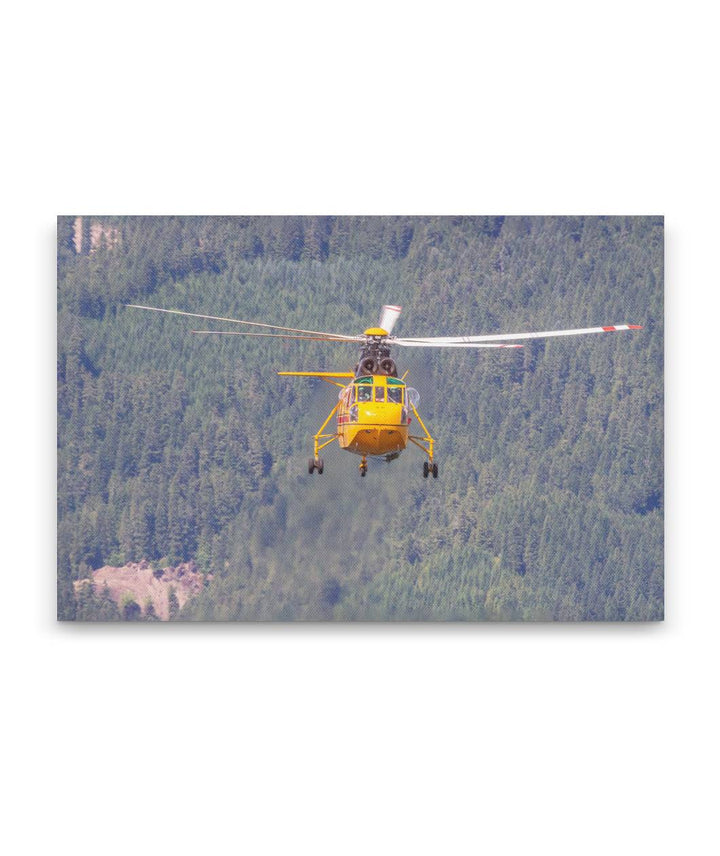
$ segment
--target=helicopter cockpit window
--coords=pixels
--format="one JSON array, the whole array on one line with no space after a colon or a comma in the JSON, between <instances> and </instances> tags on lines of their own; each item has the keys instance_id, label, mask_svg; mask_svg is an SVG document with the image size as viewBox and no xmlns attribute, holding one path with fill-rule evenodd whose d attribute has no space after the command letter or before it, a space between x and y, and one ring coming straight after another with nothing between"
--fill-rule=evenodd
<instances>
[{"instance_id":1,"label":"helicopter cockpit window","mask_svg":"<svg viewBox=\"0 0 720 856\"><path fill-rule=\"evenodd\" d=\"M387 391L387 401L390 403L402 403L402 387L394 387L388 386Z\"/></svg>"},{"instance_id":2,"label":"helicopter cockpit window","mask_svg":"<svg viewBox=\"0 0 720 856\"><path fill-rule=\"evenodd\" d=\"M385 388L380 386L375 388L375 402L385 402Z\"/></svg>"},{"instance_id":3,"label":"helicopter cockpit window","mask_svg":"<svg viewBox=\"0 0 720 856\"><path fill-rule=\"evenodd\" d=\"M372 401L372 386L357 386L357 402L367 402Z\"/></svg>"}]
</instances>

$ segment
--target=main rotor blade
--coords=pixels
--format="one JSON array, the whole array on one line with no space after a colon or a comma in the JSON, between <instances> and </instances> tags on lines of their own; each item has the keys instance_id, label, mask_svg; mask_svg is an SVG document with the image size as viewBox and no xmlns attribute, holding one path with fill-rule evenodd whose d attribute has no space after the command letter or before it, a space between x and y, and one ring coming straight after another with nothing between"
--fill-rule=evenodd
<instances>
[{"instance_id":1,"label":"main rotor blade","mask_svg":"<svg viewBox=\"0 0 720 856\"><path fill-rule=\"evenodd\" d=\"M411 338L393 339L391 343L400 345L433 346L441 347L446 346L471 344L485 342L541 338L599 333L642 329L642 325L629 325L625 324L586 328L538 332L452 337Z\"/></svg>"},{"instance_id":2,"label":"main rotor blade","mask_svg":"<svg viewBox=\"0 0 720 856\"><path fill-rule=\"evenodd\" d=\"M403 339L392 339L388 340L390 344L406 347L428 347L469 348L481 349L486 348L522 348L524 345L516 344L494 343L464 342L456 341L445 339L431 339L419 340L401 338Z\"/></svg>"},{"instance_id":3,"label":"main rotor blade","mask_svg":"<svg viewBox=\"0 0 720 856\"><path fill-rule=\"evenodd\" d=\"M278 333L268 333L245 331L229 331L207 330L191 330L192 334L218 335L237 336L272 337L287 339L298 339L310 341L329 341L343 343L350 341L365 341L365 337L356 337L352 339L349 337L341 338L330 335L326 336L319 336L301 335Z\"/></svg>"},{"instance_id":4,"label":"main rotor blade","mask_svg":"<svg viewBox=\"0 0 720 856\"><path fill-rule=\"evenodd\" d=\"M383 305L381 313L379 327L390 334L401 312L401 306Z\"/></svg>"},{"instance_id":5,"label":"main rotor blade","mask_svg":"<svg viewBox=\"0 0 720 856\"><path fill-rule=\"evenodd\" d=\"M139 305L127 304L127 308L135 308L202 319L260 327L285 331L295 333L309 334L315 336L328 336L336 339L350 341L356 341L365 340L354 336L346 336L342 334L328 333L320 331L314 331L269 324L260 322L253 322L231 318L220 317L169 309Z\"/></svg>"}]
</instances>

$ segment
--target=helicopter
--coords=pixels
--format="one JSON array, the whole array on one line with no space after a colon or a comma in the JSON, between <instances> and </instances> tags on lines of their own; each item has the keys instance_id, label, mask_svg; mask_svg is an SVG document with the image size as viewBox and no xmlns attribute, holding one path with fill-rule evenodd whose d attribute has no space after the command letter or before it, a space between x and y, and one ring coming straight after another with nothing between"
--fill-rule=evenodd
<instances>
[{"instance_id":1,"label":"helicopter","mask_svg":"<svg viewBox=\"0 0 720 856\"><path fill-rule=\"evenodd\" d=\"M369 328L359 335L331 333L127 303L128 308L139 309L262 328L280 332L191 330L196 335L239 335L360 344L359 358L352 372L300 371L277 371L279 376L316 378L340 388L337 402L314 436L313 457L308 460L308 474L324 473L324 461L319 452L337 439L340 448L360 456L359 473L364 478L368 468L368 457L384 458L387 462L394 461L411 442L428 456L423 462L423 478L438 478L439 468L434 452L435 442L418 412L419 392L405 383L408 372L399 377L397 366L391 355L392 347L432 347L486 349L524 347L516 341L523 340L643 329L642 325L622 324L586 328L522 333L412 338L392 336L392 331L402 311L401 306L387 305L382 307L378 326ZM423 433L410 433L413 415ZM327 426L336 417L336 431L331 431Z\"/></svg>"}]
</instances>

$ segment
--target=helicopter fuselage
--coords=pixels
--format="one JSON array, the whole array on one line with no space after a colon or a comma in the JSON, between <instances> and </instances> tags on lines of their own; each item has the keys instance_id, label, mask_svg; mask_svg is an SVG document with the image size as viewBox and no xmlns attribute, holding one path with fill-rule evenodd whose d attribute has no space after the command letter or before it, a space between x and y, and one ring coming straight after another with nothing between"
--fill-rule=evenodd
<instances>
[{"instance_id":1,"label":"helicopter fuselage","mask_svg":"<svg viewBox=\"0 0 720 856\"><path fill-rule=\"evenodd\" d=\"M383 456L394 458L407 446L410 420L406 386L402 380L385 375L367 375L358 377L341 391L339 407L337 413L337 433L340 447L361 456Z\"/></svg>"}]
</instances>

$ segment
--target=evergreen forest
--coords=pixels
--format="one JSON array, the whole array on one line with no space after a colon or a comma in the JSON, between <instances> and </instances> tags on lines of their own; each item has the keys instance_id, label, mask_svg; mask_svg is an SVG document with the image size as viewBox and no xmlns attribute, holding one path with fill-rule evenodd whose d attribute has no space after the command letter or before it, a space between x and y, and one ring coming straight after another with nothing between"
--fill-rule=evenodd
<instances>
[{"instance_id":1,"label":"evergreen forest","mask_svg":"<svg viewBox=\"0 0 720 856\"><path fill-rule=\"evenodd\" d=\"M77 598L72 584L99 567L146 560L158 566L194 561L208 583L172 617L194 620L657 620L663 617L663 227L662 217L166 217L62 216L58 218L57 297L57 464L58 618L66 620L110 620L124 617L104 593ZM257 337L192 335L193 329L230 329L229 325L127 308L128 302L351 335L376 325L385 302L404 307L394 332L407 337L538 331L630 323L644 326L640 331L527 341L521 350L395 349L392 356L420 394L419 413L435 439L439 478L422 478L422 452L411 445L395 462L371 459L367 478L358 477L358 458L332 445L324 450L324 474L307 474L313 436L337 401L338 390L320 380L277 376L277 370L351 371L357 360L357 345Z\"/></svg>"}]
</instances>

